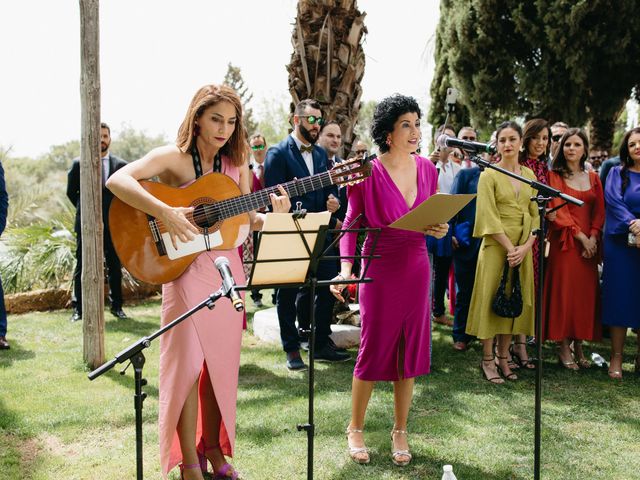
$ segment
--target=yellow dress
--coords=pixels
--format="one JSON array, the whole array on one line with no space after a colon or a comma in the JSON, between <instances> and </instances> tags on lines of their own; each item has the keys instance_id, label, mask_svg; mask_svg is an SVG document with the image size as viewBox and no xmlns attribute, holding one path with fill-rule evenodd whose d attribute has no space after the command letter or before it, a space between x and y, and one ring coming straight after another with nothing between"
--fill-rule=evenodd
<instances>
[{"instance_id":1,"label":"yellow dress","mask_svg":"<svg viewBox=\"0 0 640 480\"><path fill-rule=\"evenodd\" d=\"M507 176L494 170L486 170L480 175L476 206L476 220L473 235L482 239L477 266L466 331L480 339L491 339L497 334L534 334L534 281L531 251L528 252L519 269L523 300L523 310L521 315L515 319L499 317L492 310L492 302L498 288L506 259L506 250L490 235L502 233L506 234L515 246L524 244L534 230L538 228L539 221L536 203L529 200L536 192L528 185L522 183L518 195ZM536 181L534 173L526 167L521 167L523 177Z\"/></svg>"}]
</instances>

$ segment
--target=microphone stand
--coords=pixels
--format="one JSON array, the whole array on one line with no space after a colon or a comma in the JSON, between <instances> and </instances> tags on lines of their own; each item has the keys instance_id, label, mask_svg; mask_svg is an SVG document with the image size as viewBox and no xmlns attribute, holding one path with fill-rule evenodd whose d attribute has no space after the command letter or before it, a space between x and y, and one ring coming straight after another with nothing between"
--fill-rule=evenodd
<instances>
[{"instance_id":1,"label":"microphone stand","mask_svg":"<svg viewBox=\"0 0 640 480\"><path fill-rule=\"evenodd\" d=\"M216 301L223 297L230 297L231 293L236 287L225 287L225 282L216 292L211 294L199 304L184 313L152 334L142 338L115 356L112 360L108 361L88 374L89 380L93 380L110 370L117 364L130 361L119 374L124 375L129 366L133 364L135 390L134 399L136 442L136 480L143 480L143 448L142 415L143 403L147 396L141 389L147 384L147 380L143 378L142 372L145 361L143 350L149 347L152 341L177 325L198 311L205 307L213 309Z\"/></svg>"},{"instance_id":2,"label":"microphone stand","mask_svg":"<svg viewBox=\"0 0 640 480\"><path fill-rule=\"evenodd\" d=\"M542 378L542 305L544 270L544 240L546 233L546 224L547 204L554 198L562 198L567 203L571 203L578 206L582 206L584 202L540 182L528 179L490 163L478 155L476 151L470 151L470 160L479 166L481 171L487 168L495 170L530 186L537 191L537 195L530 198L537 203L540 220L540 226L536 232L537 239L539 247L538 252L539 278L537 291L535 297L535 323L536 345L536 358L532 359L536 367L535 396L534 445L534 480L540 480L541 434L541 412Z\"/></svg>"}]
</instances>

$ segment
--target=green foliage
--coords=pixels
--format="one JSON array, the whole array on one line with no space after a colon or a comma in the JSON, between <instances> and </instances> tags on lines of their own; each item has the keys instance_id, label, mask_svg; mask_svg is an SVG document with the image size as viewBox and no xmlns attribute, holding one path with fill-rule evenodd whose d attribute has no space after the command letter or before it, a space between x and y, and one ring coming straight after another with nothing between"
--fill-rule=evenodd
<instances>
[{"instance_id":1,"label":"green foliage","mask_svg":"<svg viewBox=\"0 0 640 480\"><path fill-rule=\"evenodd\" d=\"M227 85L234 89L240 97L243 107L244 121L244 125L249 136L250 135L257 131L256 130L258 126L253 117L253 111L248 105L254 95L249 92L249 88L245 84L239 67L235 67L229 61L227 72L224 77L223 84Z\"/></svg>"},{"instance_id":2,"label":"green foliage","mask_svg":"<svg viewBox=\"0 0 640 480\"><path fill-rule=\"evenodd\" d=\"M615 121L634 86L638 85L640 76L640 41L640 24L629 20L640 15L640 4L634 0L619 0L612 6L611 2L600 0L571 2L566 0L535 0L527 3L516 0L474 0L470 2L443 0L441 10L436 51L436 72L431 88L433 101L429 119L435 124L443 117L439 100L449 85L460 89L474 126L482 128L502 120L519 116L526 118L541 117L554 121L562 120L572 125L583 125L591 120L593 134L592 143L605 148L610 147Z\"/></svg>"},{"instance_id":3,"label":"green foliage","mask_svg":"<svg viewBox=\"0 0 640 480\"><path fill-rule=\"evenodd\" d=\"M377 106L378 102L374 100L361 102L358 113L358 117L354 132L357 140L364 142L368 147L370 152L374 147L374 143L370 133L371 124L375 110Z\"/></svg>"},{"instance_id":4,"label":"green foliage","mask_svg":"<svg viewBox=\"0 0 640 480\"><path fill-rule=\"evenodd\" d=\"M73 159L80 157L80 140L72 140L63 144L51 146L48 153L45 154L37 159L47 165L50 169L67 171L71 166Z\"/></svg>"},{"instance_id":5,"label":"green foliage","mask_svg":"<svg viewBox=\"0 0 640 480\"><path fill-rule=\"evenodd\" d=\"M109 150L116 155L129 162L134 161L141 158L152 149L166 144L169 142L163 134L152 136L147 135L144 131L139 131L128 125L122 125L122 128L117 138L113 139Z\"/></svg>"},{"instance_id":6,"label":"green foliage","mask_svg":"<svg viewBox=\"0 0 640 480\"><path fill-rule=\"evenodd\" d=\"M283 97L273 97L269 99L263 99L258 108L258 118L257 131L261 133L266 139L268 147L280 142L289 134L290 124L289 119L288 100Z\"/></svg>"},{"instance_id":7,"label":"green foliage","mask_svg":"<svg viewBox=\"0 0 640 480\"><path fill-rule=\"evenodd\" d=\"M57 287L63 284L68 284L75 262L75 240L72 232L75 213L69 202L58 196L57 201L59 210L55 217L36 223L9 228L4 232L3 241L5 248L0 257L0 275L3 280L3 286L8 293L27 291L40 288Z\"/></svg>"}]
</instances>

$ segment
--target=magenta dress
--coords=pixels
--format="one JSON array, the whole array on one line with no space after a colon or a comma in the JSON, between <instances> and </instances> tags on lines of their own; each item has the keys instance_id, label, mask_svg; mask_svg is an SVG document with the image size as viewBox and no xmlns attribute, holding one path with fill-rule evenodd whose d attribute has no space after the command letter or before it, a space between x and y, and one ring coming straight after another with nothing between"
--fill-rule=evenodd
<instances>
[{"instance_id":1,"label":"magenta dress","mask_svg":"<svg viewBox=\"0 0 640 480\"><path fill-rule=\"evenodd\" d=\"M360 347L354 372L356 378L367 381L399 381L399 366L404 378L410 378L430 373L430 352L431 334L429 309L430 267L424 237L421 233L389 228L390 224L413 209L436 192L437 172L432 162L416 155L417 175L417 197L410 208L394 182L378 159L372 160L372 175L364 181L349 188L348 207L344 224L345 228L361 213L361 219L354 227L381 228L375 252L380 258L371 261L367 274L374 281L360 286L360 307L362 326ZM347 233L340 242L341 255L355 255L356 233ZM370 254L372 245L372 237L368 236L364 243L363 254ZM398 366L400 347L404 341L404 365Z\"/></svg>"},{"instance_id":2,"label":"magenta dress","mask_svg":"<svg viewBox=\"0 0 640 480\"><path fill-rule=\"evenodd\" d=\"M221 298L212 310L204 308L160 337L159 402L159 437L162 474L166 480L169 471L182 461L181 450L176 429L180 414L189 391L201 375L209 375L222 417L219 439L208 440L207 446L219 445L225 455L232 456L235 440L236 405L243 318L242 313L236 312L227 298ZM161 320L163 326L199 303L220 287L222 279L213 262L219 256L227 256L236 284L243 285L245 280L242 263L237 248L224 251L202 252L181 276L173 281L163 285L163 294ZM223 155L222 160L222 172L239 183L239 170ZM199 397L197 429L194 445L200 442L203 426L212 420L204 417ZM190 185L192 181L181 187Z\"/></svg>"}]
</instances>

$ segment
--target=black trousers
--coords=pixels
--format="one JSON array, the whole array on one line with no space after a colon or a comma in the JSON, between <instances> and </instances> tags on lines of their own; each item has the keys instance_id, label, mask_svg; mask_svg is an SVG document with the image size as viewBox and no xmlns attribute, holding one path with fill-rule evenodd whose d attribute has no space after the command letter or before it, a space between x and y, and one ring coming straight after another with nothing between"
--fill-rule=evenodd
<instances>
[{"instance_id":1,"label":"black trousers","mask_svg":"<svg viewBox=\"0 0 640 480\"><path fill-rule=\"evenodd\" d=\"M466 334L466 328L471 298L473 290L477 260L477 254L468 258L462 258L454 253L453 259L455 272L456 283L458 287L456 298L454 321L452 335L454 342L470 342L474 337Z\"/></svg>"},{"instance_id":2,"label":"black trousers","mask_svg":"<svg viewBox=\"0 0 640 480\"><path fill-rule=\"evenodd\" d=\"M444 256L442 257L434 255L434 274L433 297L433 302L432 309L434 317L437 317L445 314L445 309L444 298L448 283L449 270L451 265L452 260L452 256Z\"/></svg>"},{"instance_id":3,"label":"black trousers","mask_svg":"<svg viewBox=\"0 0 640 480\"><path fill-rule=\"evenodd\" d=\"M276 305L279 322L282 345L285 352L292 352L300 349L300 338L297 329L308 330L310 326L309 312L311 299L310 288L281 288L277 289ZM327 287L318 287L314 301L314 312L316 327L315 348L319 350L327 344L331 331L330 327L335 299ZM318 280L329 280L337 276L337 268L334 261L320 262L318 270ZM333 251L326 255L336 255ZM296 318L298 323L296 328Z\"/></svg>"},{"instance_id":4,"label":"black trousers","mask_svg":"<svg viewBox=\"0 0 640 480\"><path fill-rule=\"evenodd\" d=\"M103 241L104 255L106 266L106 270L109 286L109 301L112 309L121 309L123 304L121 283L122 283L121 263L113 246L109 232L105 231L103 235ZM74 289L72 301L72 307L82 314L82 287L81 283L82 261L82 244L80 232L76 232L77 236L76 263L73 276Z\"/></svg>"}]
</instances>

